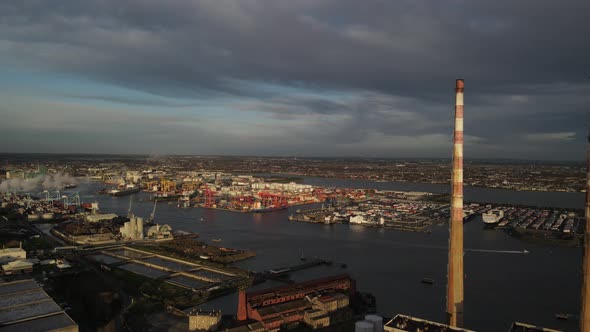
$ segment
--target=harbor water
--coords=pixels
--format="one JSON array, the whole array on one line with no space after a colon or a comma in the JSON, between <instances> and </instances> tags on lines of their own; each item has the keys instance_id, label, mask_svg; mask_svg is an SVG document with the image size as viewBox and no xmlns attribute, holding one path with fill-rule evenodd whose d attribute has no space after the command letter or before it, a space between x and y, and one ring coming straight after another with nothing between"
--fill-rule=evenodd
<instances>
[{"instance_id":1,"label":"harbor water","mask_svg":"<svg viewBox=\"0 0 590 332\"><path fill-rule=\"evenodd\" d=\"M175 229L198 233L201 240L222 239L218 245L256 251L257 257L236 263L241 267L260 272L266 270L300 263L300 257L329 259L335 263L331 266L321 266L293 273L290 277L299 281L341 273L349 273L357 282L357 289L376 295L379 314L389 317L401 313L442 322L445 320L445 304L448 232L447 226L434 226L431 234L407 232L353 225L319 225L288 221L288 215L298 208L259 214L231 212L198 208L178 209L176 203L160 202L157 208L155 222L170 225ZM465 225L465 327L479 331L507 331L512 321L519 321L566 331L576 331L577 317L564 321L555 319L555 313L579 314L582 254L581 249L527 242L513 238L502 231L484 229L480 218L476 218ZM465 188L466 200L574 208L583 208L583 193L569 193L522 192L480 188ZM363 181L314 178L305 178L305 183L324 186L443 192L446 186L406 183L378 183ZM126 215L130 198L95 195L104 185L95 183L83 183L77 189L85 202L99 201L102 211ZM221 309L224 314L235 314L237 307L237 294L230 294L206 304L205 308ZM133 213L147 218L154 204L146 193L133 194ZM423 278L433 278L434 285L420 283ZM268 282L257 286L262 289L276 285Z\"/></svg>"}]
</instances>

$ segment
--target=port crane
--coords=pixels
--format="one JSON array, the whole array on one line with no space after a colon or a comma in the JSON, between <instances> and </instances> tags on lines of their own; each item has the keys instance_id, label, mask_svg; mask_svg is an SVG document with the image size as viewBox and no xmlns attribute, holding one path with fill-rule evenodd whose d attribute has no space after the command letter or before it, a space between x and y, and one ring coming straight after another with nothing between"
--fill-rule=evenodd
<instances>
[{"instance_id":1,"label":"port crane","mask_svg":"<svg viewBox=\"0 0 590 332\"><path fill-rule=\"evenodd\" d=\"M127 218L131 218L132 216L132 201L133 195L130 195L129 206L127 216Z\"/></svg>"},{"instance_id":2,"label":"port crane","mask_svg":"<svg viewBox=\"0 0 590 332\"><path fill-rule=\"evenodd\" d=\"M44 192L38 193L43 196L42 199L42 200L53 204L54 201L60 201L62 198L62 196L59 190L53 191L47 190L42 191Z\"/></svg>"},{"instance_id":3,"label":"port crane","mask_svg":"<svg viewBox=\"0 0 590 332\"><path fill-rule=\"evenodd\" d=\"M154 204L153 209L147 221L148 224L152 224L154 220L155 216L156 209L158 200L156 200L158 199L154 200Z\"/></svg>"},{"instance_id":4,"label":"port crane","mask_svg":"<svg viewBox=\"0 0 590 332\"><path fill-rule=\"evenodd\" d=\"M64 205L65 208L69 208L71 206L80 207L81 202L80 201L80 197L78 193L76 191L76 193L69 195L63 195L62 197Z\"/></svg>"},{"instance_id":5,"label":"port crane","mask_svg":"<svg viewBox=\"0 0 590 332\"><path fill-rule=\"evenodd\" d=\"M259 192L258 195L259 196L261 200L261 204L265 207L283 207L288 205L288 197L284 195L265 192Z\"/></svg>"},{"instance_id":6,"label":"port crane","mask_svg":"<svg viewBox=\"0 0 590 332\"><path fill-rule=\"evenodd\" d=\"M208 186L209 185L205 185L204 194L204 207L211 207L215 204L214 193Z\"/></svg>"}]
</instances>

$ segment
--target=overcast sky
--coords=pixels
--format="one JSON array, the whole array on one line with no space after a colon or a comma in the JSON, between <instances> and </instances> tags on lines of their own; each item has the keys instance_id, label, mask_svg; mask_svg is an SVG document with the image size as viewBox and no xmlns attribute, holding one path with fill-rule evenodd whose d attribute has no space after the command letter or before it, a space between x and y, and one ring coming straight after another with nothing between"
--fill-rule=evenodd
<instances>
[{"instance_id":1,"label":"overcast sky","mask_svg":"<svg viewBox=\"0 0 590 332\"><path fill-rule=\"evenodd\" d=\"M465 112L466 158L508 158L576 160L585 158L585 139L590 118L590 0L504 0L488 1L454 0L437 1L355 0L163 0L63 0L57 1L1 0L0 5L0 152L59 152L389 157L450 157L455 78L465 78Z\"/></svg>"}]
</instances>

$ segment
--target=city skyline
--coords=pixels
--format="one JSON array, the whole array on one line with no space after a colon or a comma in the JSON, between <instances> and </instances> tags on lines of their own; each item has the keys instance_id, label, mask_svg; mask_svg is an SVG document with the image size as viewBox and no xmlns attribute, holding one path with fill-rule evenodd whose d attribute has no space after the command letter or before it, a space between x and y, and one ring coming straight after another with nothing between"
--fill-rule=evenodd
<instances>
[{"instance_id":1,"label":"city skyline","mask_svg":"<svg viewBox=\"0 0 590 332\"><path fill-rule=\"evenodd\" d=\"M227 1L168 1L163 3L91 1L82 3L67 1L57 6L44 2L8 1L0 4L0 58L0 152L130 153L164 155L172 154L408 158L448 158L452 145L452 82L459 76L467 81L465 150L466 158L508 158L550 160L582 160L590 103L590 81L586 72L590 49L583 39L590 31L584 14L590 5L582 1L573 1L566 6L550 1L475 3L460 1L433 3L423 1L367 2L361 6L355 1Z\"/></svg>"}]
</instances>

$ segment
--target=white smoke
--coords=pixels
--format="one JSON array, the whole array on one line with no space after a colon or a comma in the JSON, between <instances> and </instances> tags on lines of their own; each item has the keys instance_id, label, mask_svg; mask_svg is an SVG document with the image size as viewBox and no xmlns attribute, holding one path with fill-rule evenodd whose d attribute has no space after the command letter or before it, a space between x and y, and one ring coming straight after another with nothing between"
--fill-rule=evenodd
<instances>
[{"instance_id":1,"label":"white smoke","mask_svg":"<svg viewBox=\"0 0 590 332\"><path fill-rule=\"evenodd\" d=\"M14 178L6 180L0 183L0 192L16 191L17 192L30 192L43 189L48 190L63 189L68 184L73 184L77 185L78 183L77 179L67 174L59 173L53 174L41 175L31 179Z\"/></svg>"}]
</instances>

